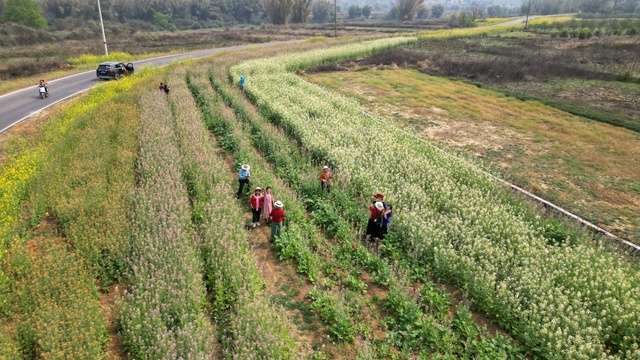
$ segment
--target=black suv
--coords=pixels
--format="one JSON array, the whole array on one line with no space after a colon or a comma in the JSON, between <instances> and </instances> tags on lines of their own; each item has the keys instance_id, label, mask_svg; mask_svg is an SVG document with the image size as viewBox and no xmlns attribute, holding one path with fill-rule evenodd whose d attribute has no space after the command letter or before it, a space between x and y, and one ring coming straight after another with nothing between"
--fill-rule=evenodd
<instances>
[{"instance_id":1,"label":"black suv","mask_svg":"<svg viewBox=\"0 0 640 360\"><path fill-rule=\"evenodd\" d=\"M131 74L134 72L134 67L132 63L127 64L116 62L105 62L100 64L96 70L96 74L99 79L112 79L119 80L121 76Z\"/></svg>"}]
</instances>

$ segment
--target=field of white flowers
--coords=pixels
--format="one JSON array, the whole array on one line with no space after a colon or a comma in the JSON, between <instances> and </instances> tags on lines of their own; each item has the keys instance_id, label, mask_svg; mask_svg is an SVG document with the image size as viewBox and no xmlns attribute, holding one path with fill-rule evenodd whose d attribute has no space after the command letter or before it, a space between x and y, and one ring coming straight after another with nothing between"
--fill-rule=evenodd
<instances>
[{"instance_id":1,"label":"field of white flowers","mask_svg":"<svg viewBox=\"0 0 640 360\"><path fill-rule=\"evenodd\" d=\"M414 40L410 38L387 39L244 62L230 69L230 75L235 82L243 75L247 75L246 93L268 116L288 130L314 156L333 165L343 180L362 193L384 192L396 208L395 226L411 249L408 255L416 262L432 270L438 277L454 283L467 292L475 307L492 316L515 337L536 355L546 358L592 359L597 358L640 358L640 282L637 270L622 258L585 238L565 239L558 246L545 237L544 218L531 215L532 211L526 204L509 196L504 189L480 172L472 163L443 154L430 143L404 132L380 119L366 116L355 103L302 80L293 71L328 62L355 57L383 48Z\"/></svg>"}]
</instances>

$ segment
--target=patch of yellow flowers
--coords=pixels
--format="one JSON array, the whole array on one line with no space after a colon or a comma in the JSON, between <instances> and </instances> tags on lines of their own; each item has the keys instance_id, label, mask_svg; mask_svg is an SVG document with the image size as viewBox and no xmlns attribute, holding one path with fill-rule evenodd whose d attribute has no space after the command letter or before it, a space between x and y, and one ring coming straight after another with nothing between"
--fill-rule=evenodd
<instances>
[{"instance_id":1,"label":"patch of yellow flowers","mask_svg":"<svg viewBox=\"0 0 640 360\"><path fill-rule=\"evenodd\" d=\"M18 154L6 160L0 173L0 263L4 262L9 248L20 240L13 230L20 220L22 209L29 197L29 185L47 161L47 149L63 137L79 115L94 108L111 99L115 96L130 89L133 85L154 73L151 69L142 69L136 76L125 78L117 82L113 82L97 87L90 91L88 95L74 100L69 104L64 106L60 114L50 121L35 137L35 141L30 145L20 150ZM8 279L3 268L0 268L0 289L6 288Z\"/></svg>"}]
</instances>

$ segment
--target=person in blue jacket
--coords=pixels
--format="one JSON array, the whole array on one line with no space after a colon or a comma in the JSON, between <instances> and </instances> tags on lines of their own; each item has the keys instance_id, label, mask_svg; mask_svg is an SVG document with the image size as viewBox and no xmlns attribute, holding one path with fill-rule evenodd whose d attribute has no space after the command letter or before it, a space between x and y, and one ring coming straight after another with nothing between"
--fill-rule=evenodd
<instances>
[{"instance_id":1,"label":"person in blue jacket","mask_svg":"<svg viewBox=\"0 0 640 360\"><path fill-rule=\"evenodd\" d=\"M382 223L382 231L381 229L382 235L382 239L387 234L388 226L390 225L392 218L393 214L392 209L392 205L388 204L386 210L384 211L384 215Z\"/></svg>"},{"instance_id":2,"label":"person in blue jacket","mask_svg":"<svg viewBox=\"0 0 640 360\"><path fill-rule=\"evenodd\" d=\"M237 198L241 198L242 191L245 185L245 183L249 189L250 187L250 180L249 182L250 174L250 166L247 164L243 164L240 169L238 174L239 188L237 194Z\"/></svg>"},{"instance_id":3,"label":"person in blue jacket","mask_svg":"<svg viewBox=\"0 0 640 360\"><path fill-rule=\"evenodd\" d=\"M244 93L245 87L246 75L245 75L240 78L239 83L243 93Z\"/></svg>"}]
</instances>

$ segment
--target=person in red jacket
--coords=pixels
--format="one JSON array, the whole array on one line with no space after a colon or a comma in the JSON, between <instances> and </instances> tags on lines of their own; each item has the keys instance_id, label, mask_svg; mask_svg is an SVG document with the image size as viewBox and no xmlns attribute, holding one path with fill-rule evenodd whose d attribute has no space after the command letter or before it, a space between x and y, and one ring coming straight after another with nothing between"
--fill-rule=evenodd
<instances>
[{"instance_id":1,"label":"person in red jacket","mask_svg":"<svg viewBox=\"0 0 640 360\"><path fill-rule=\"evenodd\" d=\"M367 238L370 242L374 242L382 237L382 222L384 218L384 206L382 202L378 201L373 203L369 208L370 213L370 217L367 225L366 234Z\"/></svg>"},{"instance_id":2,"label":"person in red jacket","mask_svg":"<svg viewBox=\"0 0 640 360\"><path fill-rule=\"evenodd\" d=\"M264 197L261 192L263 191L260 187L256 187L254 191L250 198L250 203L253 216L252 221L252 226L255 227L260 225L260 215L263 205Z\"/></svg>"},{"instance_id":3,"label":"person in red jacket","mask_svg":"<svg viewBox=\"0 0 640 360\"><path fill-rule=\"evenodd\" d=\"M270 216L271 222L271 229L270 242L274 242L277 235L279 237L281 232L282 224L285 214L283 210L283 203L280 201L276 201L274 204L274 208L271 212Z\"/></svg>"}]
</instances>

